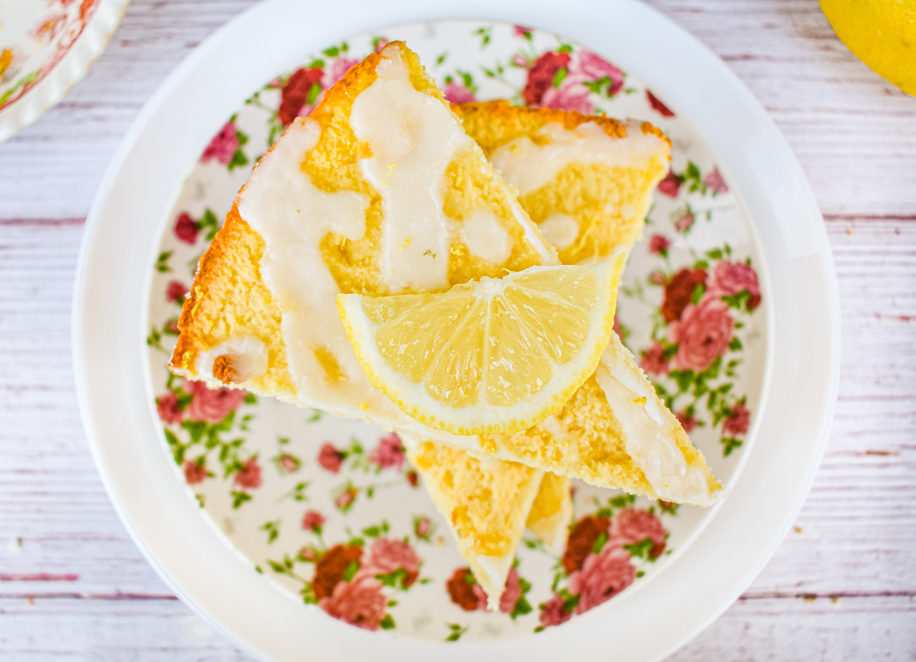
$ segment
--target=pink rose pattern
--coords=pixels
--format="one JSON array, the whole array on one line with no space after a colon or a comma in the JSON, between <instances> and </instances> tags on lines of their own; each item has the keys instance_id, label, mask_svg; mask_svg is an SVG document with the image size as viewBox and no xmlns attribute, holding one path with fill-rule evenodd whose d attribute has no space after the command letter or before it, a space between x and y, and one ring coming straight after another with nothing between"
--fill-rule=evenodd
<instances>
[{"instance_id":1,"label":"pink rose pattern","mask_svg":"<svg viewBox=\"0 0 916 662\"><path fill-rule=\"evenodd\" d=\"M318 605L333 617L355 626L369 630L377 630L381 625L385 614L387 599L383 591L381 582L368 576L362 575L357 577L351 582L339 582L335 587L330 597L321 598Z\"/></svg>"},{"instance_id":2,"label":"pink rose pattern","mask_svg":"<svg viewBox=\"0 0 916 662\"><path fill-rule=\"evenodd\" d=\"M214 159L225 165L230 163L239 145L239 138L234 123L229 120L205 149L201 158L201 162L206 162Z\"/></svg>"},{"instance_id":3,"label":"pink rose pattern","mask_svg":"<svg viewBox=\"0 0 916 662\"><path fill-rule=\"evenodd\" d=\"M637 565L654 562L665 552L668 532L654 508L645 509L632 507L633 497L615 497L608 502L608 507L599 509L597 516L587 515L578 519L571 527L567 546L553 580L554 592L551 597L539 605L539 629L562 624L575 614L580 614L600 605L632 584L640 574Z\"/></svg>"},{"instance_id":4,"label":"pink rose pattern","mask_svg":"<svg viewBox=\"0 0 916 662\"><path fill-rule=\"evenodd\" d=\"M658 192L683 204L666 229L657 219L645 247L658 264L649 277L645 300L656 307L656 324L650 343L636 352L643 369L659 382L658 389L687 432L706 426L721 432L725 455L740 446L753 418L745 397L726 388L740 363L741 341L735 336L762 302L759 280L751 260L735 256L727 244L697 256L688 264L673 254L672 233L689 234L703 219L694 209L697 199L728 194L729 186L716 166L702 172L692 161L684 165L676 156L671 170L659 185ZM234 508L244 507L273 476L320 471L331 473L398 471L398 479L417 486L417 473L405 465L404 447L396 434L384 435L364 450L357 442L323 441L298 456L280 451L265 465L243 448L254 399L241 391L170 378L166 390L155 398L156 409L186 484L193 488L223 479L231 485ZM269 562L271 571L302 581L301 596L339 620L370 630L396 628L391 612L397 594L423 582L423 548L442 536L428 516L412 517L408 537L391 536L386 522L363 529L362 538L326 544L328 521L343 516L373 494L374 486L346 481L333 494L331 513L305 508L296 527L307 540L299 541L291 558ZM630 500L622 507L599 510L595 521L610 522L578 564L566 571L560 563L552 594L532 607L525 598L531 586L515 567L511 570L498 609L513 618L532 611L541 628L559 625L615 596L638 578L641 566L667 552L667 529L653 508L636 508ZM603 99L630 92L625 73L600 56L581 49L562 46L550 51L519 50L505 66L524 70L525 80L518 97L531 105L593 112ZM348 56L345 47L268 84L280 96L272 121L271 140L296 116L309 113L321 92L338 81L359 58ZM233 116L206 147L200 161L227 165L248 162L241 149L247 139ZM173 217L173 240L202 252L220 222L209 209L200 219L184 211ZM160 255L156 270L167 275L163 288L165 301L181 305L192 273L175 278L169 250ZM485 596L467 572L456 570L449 587L468 610L485 609ZM471 72L448 75L443 90L447 100L458 103L476 100L477 87ZM645 118L663 125L674 113L647 89ZM298 568L303 564L335 569L319 595L312 592L312 572ZM290 498L307 501L307 480L299 483ZM331 547L359 551L338 553L331 565L322 563ZM161 334L176 335L175 314L161 326ZM532 30L517 25L515 36L530 43ZM449 640L457 639L465 629L453 624ZM677 507L659 510L672 517ZM377 49L387 41L379 37Z\"/></svg>"},{"instance_id":5,"label":"pink rose pattern","mask_svg":"<svg viewBox=\"0 0 916 662\"><path fill-rule=\"evenodd\" d=\"M476 101L473 91L461 83L453 81L446 84L443 89L443 95L449 102L458 104Z\"/></svg>"},{"instance_id":6,"label":"pink rose pattern","mask_svg":"<svg viewBox=\"0 0 916 662\"><path fill-rule=\"evenodd\" d=\"M185 390L192 396L186 412L187 418L193 421L200 421L214 423L219 423L230 413L235 411L244 401L246 394L244 390L227 388L211 388L202 382L185 381Z\"/></svg>"},{"instance_id":7,"label":"pink rose pattern","mask_svg":"<svg viewBox=\"0 0 916 662\"><path fill-rule=\"evenodd\" d=\"M403 445L400 439L396 433L392 433L383 437L379 440L378 445L369 455L369 461L383 469L392 467L400 469L404 462L405 457Z\"/></svg>"}]
</instances>

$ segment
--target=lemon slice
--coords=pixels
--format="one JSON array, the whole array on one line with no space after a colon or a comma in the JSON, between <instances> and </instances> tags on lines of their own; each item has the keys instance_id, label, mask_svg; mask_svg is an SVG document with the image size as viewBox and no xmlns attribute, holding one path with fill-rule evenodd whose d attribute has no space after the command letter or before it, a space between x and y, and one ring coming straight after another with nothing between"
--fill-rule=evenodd
<instances>
[{"instance_id":1,"label":"lemon slice","mask_svg":"<svg viewBox=\"0 0 916 662\"><path fill-rule=\"evenodd\" d=\"M431 427L463 435L497 432L508 433L526 429L558 410L594 371L612 333L618 285L625 253L609 261L590 265L534 267L497 279L489 278L458 285L445 292L381 296L342 294L337 297L339 312L355 352L372 385L382 391L407 414Z\"/></svg>"}]
</instances>

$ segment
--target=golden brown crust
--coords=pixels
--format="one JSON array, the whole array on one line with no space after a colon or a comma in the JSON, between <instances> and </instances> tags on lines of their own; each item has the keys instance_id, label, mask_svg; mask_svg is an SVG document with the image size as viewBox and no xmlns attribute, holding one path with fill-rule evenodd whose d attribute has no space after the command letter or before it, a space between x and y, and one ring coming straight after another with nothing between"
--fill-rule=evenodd
<instances>
[{"instance_id":1,"label":"golden brown crust","mask_svg":"<svg viewBox=\"0 0 916 662\"><path fill-rule=\"evenodd\" d=\"M451 104L453 111L458 115L469 134L473 136L488 155L499 146L510 142L521 136L529 136L547 124L560 123L566 129L572 129L586 122L592 122L600 125L607 135L614 138L623 138L627 136L628 129L626 124L616 119L604 116L582 114L575 111L541 107L513 106L506 100ZM671 145L670 139L659 129L647 121L641 124L642 133L653 134L665 141L670 149ZM495 122L498 126L492 127Z\"/></svg>"}]
</instances>

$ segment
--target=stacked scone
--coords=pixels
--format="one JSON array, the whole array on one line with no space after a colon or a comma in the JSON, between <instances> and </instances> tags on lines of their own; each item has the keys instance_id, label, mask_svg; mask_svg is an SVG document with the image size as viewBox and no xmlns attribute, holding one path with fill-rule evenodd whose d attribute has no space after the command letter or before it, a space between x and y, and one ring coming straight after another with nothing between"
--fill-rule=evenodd
<instances>
[{"instance_id":1,"label":"stacked scone","mask_svg":"<svg viewBox=\"0 0 916 662\"><path fill-rule=\"evenodd\" d=\"M450 107L406 45L394 41L353 67L306 118L298 118L258 163L201 262L179 322L180 336L169 367L184 377L242 388L334 414L365 419L398 431L432 498L451 526L459 548L493 605L497 603L525 526L554 549L561 549L571 514L569 478L681 503L709 506L721 485L611 328L619 278L626 251L639 237L655 186L667 170L670 142L648 123L618 121L556 110L515 108L501 101Z\"/></svg>"}]
</instances>

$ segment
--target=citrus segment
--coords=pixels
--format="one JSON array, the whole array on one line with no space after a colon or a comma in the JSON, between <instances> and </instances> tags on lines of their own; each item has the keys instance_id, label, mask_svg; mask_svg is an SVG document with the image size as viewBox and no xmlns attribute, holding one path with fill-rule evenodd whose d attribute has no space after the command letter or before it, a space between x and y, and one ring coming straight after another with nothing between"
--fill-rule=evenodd
<instances>
[{"instance_id":1,"label":"citrus segment","mask_svg":"<svg viewBox=\"0 0 916 662\"><path fill-rule=\"evenodd\" d=\"M590 265L535 267L497 279L487 278L455 286L446 292L380 296L338 294L338 309L355 352L372 385L382 391L406 413L429 426L458 434L505 433L526 429L554 413L593 372L612 332L618 284L625 256L622 252L609 261Z\"/></svg>"}]
</instances>

